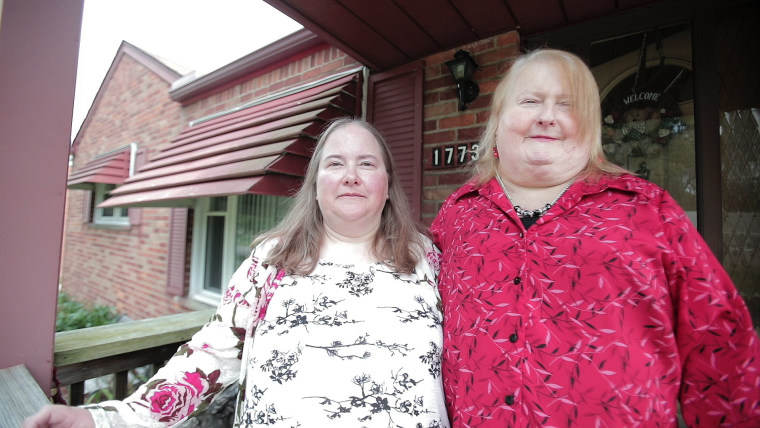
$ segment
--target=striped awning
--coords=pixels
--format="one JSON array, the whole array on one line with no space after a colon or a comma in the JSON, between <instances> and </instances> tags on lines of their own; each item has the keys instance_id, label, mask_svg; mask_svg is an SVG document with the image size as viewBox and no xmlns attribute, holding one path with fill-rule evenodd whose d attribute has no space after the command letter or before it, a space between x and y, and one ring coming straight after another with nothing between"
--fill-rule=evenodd
<instances>
[{"instance_id":1,"label":"striped awning","mask_svg":"<svg viewBox=\"0 0 760 428\"><path fill-rule=\"evenodd\" d=\"M129 177L130 163L130 146L119 150L98 156L83 166L71 172L68 179L67 186L70 189L76 189L93 190L95 183L113 184L117 185L121 184Z\"/></svg>"},{"instance_id":2,"label":"striped awning","mask_svg":"<svg viewBox=\"0 0 760 428\"><path fill-rule=\"evenodd\" d=\"M197 198L251 193L290 196L299 188L316 141L326 122L338 117L354 116L359 98L361 74L353 73L317 85L198 123L192 124L178 135L167 148L143 166L138 173L111 192L111 197L98 206L102 207L125 206L188 206Z\"/></svg>"}]
</instances>

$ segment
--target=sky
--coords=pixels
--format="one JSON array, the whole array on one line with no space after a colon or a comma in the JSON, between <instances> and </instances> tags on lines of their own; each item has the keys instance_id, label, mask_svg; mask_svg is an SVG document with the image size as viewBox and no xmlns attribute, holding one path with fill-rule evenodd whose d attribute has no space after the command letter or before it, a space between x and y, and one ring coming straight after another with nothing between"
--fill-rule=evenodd
<instances>
[{"instance_id":1,"label":"sky","mask_svg":"<svg viewBox=\"0 0 760 428\"><path fill-rule=\"evenodd\" d=\"M208 73L300 29L300 25L261 0L85 0L79 54L72 126L72 140L76 135L123 40L152 55L182 67L179 71L195 70L197 76Z\"/></svg>"}]
</instances>

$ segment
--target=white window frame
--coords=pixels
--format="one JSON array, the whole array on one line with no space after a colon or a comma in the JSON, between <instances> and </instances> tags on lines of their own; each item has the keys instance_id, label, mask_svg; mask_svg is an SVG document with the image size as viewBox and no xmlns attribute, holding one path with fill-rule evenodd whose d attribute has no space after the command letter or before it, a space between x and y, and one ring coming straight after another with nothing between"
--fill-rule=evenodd
<instances>
[{"instance_id":1,"label":"white window frame","mask_svg":"<svg viewBox=\"0 0 760 428\"><path fill-rule=\"evenodd\" d=\"M234 236L237 213L238 196L227 196L227 207L224 213L218 212L211 215L224 217L225 221L223 234L224 238L221 275L220 281L221 285L220 294L204 288L205 274L205 254L207 246L207 233L206 220L210 214L208 209L212 198L203 198L196 200L194 218L192 252L191 260L189 297L194 300L214 306L218 305L222 295L225 291L229 280L234 272L235 267L232 262L234 255L234 246L228 243L234 242Z\"/></svg>"},{"instance_id":2,"label":"white window frame","mask_svg":"<svg viewBox=\"0 0 760 428\"><path fill-rule=\"evenodd\" d=\"M93 223L98 225L119 226L130 226L130 221L128 212L128 208L122 207L107 208L113 211L113 215L109 216L104 215L105 208L98 207L99 204L108 199L110 191L115 187L115 185L103 183L95 183L95 187L93 191Z\"/></svg>"},{"instance_id":3,"label":"white window frame","mask_svg":"<svg viewBox=\"0 0 760 428\"><path fill-rule=\"evenodd\" d=\"M239 265L248 254L242 255L242 248L236 248L238 236L236 236L239 220L238 213L243 196L235 195L229 195L227 199L226 211L213 213L209 211L211 198L198 199L195 203L191 257L189 299L212 305L218 305L222 295L226 290L229 280ZM221 276L218 280L222 286L219 294L204 287L206 274L207 228L209 215L224 217L225 221L223 234L224 238L221 249L222 253L222 261ZM279 213L284 216L284 210ZM249 238L253 240L253 235Z\"/></svg>"}]
</instances>

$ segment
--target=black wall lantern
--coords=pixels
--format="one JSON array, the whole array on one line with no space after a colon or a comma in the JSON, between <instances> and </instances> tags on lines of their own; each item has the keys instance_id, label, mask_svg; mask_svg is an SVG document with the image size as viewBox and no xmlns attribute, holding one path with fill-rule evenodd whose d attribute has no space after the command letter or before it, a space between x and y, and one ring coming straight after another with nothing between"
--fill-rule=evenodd
<instances>
[{"instance_id":1,"label":"black wall lantern","mask_svg":"<svg viewBox=\"0 0 760 428\"><path fill-rule=\"evenodd\" d=\"M467 51L459 50L454 54L454 59L446 62L445 64L449 69L457 85L457 91L459 102L459 110L466 110L466 104L474 100L479 95L479 86L471 80L473 73L478 67L477 63L475 62Z\"/></svg>"}]
</instances>

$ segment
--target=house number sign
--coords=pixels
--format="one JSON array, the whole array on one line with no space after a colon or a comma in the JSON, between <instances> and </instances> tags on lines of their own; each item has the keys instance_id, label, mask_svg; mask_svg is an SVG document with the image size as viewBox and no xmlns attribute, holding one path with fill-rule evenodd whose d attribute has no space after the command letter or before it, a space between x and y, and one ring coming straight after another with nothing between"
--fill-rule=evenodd
<instances>
[{"instance_id":1,"label":"house number sign","mask_svg":"<svg viewBox=\"0 0 760 428\"><path fill-rule=\"evenodd\" d=\"M478 142L466 143L453 145L441 146L432 148L429 157L430 161L429 168L447 168L464 166L471 161L477 160L478 154L474 152L478 149Z\"/></svg>"}]
</instances>

